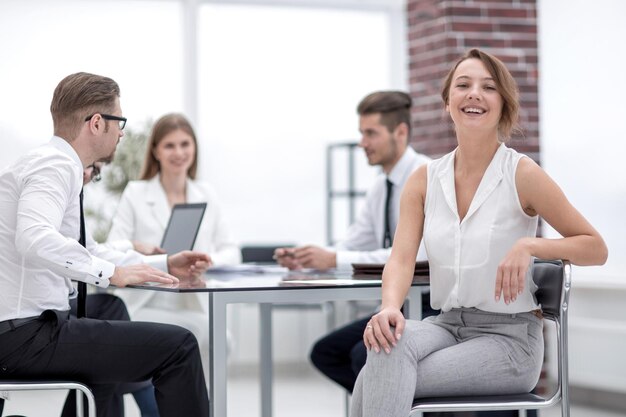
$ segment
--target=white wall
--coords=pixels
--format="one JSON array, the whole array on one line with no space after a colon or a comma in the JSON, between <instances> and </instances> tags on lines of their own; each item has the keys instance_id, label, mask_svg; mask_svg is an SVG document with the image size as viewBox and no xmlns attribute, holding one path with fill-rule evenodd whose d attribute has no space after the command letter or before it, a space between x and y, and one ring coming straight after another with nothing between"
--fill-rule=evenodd
<instances>
[{"instance_id":1,"label":"white wall","mask_svg":"<svg viewBox=\"0 0 626 417\"><path fill-rule=\"evenodd\" d=\"M626 300L626 164L623 159L626 152L626 85L623 81L626 65L623 42L626 38L626 2L619 0L540 0L538 9L539 29L541 140L541 157L544 168L561 186L572 202L602 234L609 248L609 258L605 267L574 267L570 315L570 384L578 386L621 393L626 392L626 367L623 357L626 346L626 312L623 305ZM548 230L547 236L555 236L554 231Z\"/></svg>"},{"instance_id":2,"label":"white wall","mask_svg":"<svg viewBox=\"0 0 626 417\"><path fill-rule=\"evenodd\" d=\"M626 84L622 80L626 71L626 57L624 46L626 35L626 2L619 0L600 0L592 2L584 0L540 0L538 9L539 31L541 150L542 165L561 186L572 202L604 236L610 251L608 264L601 268L577 269L576 273L621 281L626 275L626 164L623 159L626 152Z\"/></svg>"},{"instance_id":3,"label":"white wall","mask_svg":"<svg viewBox=\"0 0 626 417\"><path fill-rule=\"evenodd\" d=\"M26 150L47 141L52 134L52 123L49 108L54 88L62 78L74 72L87 71L112 77L120 84L122 109L129 120L129 126L142 127L145 120L173 110L182 110L182 96L181 33L178 23L181 9L177 3L147 0L139 2L113 2L101 0L86 1L68 0L51 2L42 0L1 0L0 5L0 89L2 96L0 103L0 142L5 152L0 152L0 169Z\"/></svg>"}]
</instances>

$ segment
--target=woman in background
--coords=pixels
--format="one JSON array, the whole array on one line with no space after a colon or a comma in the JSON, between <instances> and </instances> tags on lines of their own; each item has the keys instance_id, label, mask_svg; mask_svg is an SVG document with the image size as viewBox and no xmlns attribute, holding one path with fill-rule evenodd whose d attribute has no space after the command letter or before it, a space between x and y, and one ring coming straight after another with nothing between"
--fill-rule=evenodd
<instances>
[{"instance_id":1,"label":"woman in background","mask_svg":"<svg viewBox=\"0 0 626 417\"><path fill-rule=\"evenodd\" d=\"M198 146L196 136L190 122L182 114L167 114L157 120L153 127L148 143L140 180L129 182L121 198L108 238L109 243L124 240L159 246L168 222L172 207L176 204L206 202L207 206L194 247L195 250L205 252L209 255L213 266L238 264L242 261L239 247L231 238L215 193L211 185L196 180ZM164 292L119 290L115 293L126 302L132 320L160 322L180 325L192 331L199 342L205 374L208 379L208 310L207 297L202 293L174 294Z\"/></svg>"}]
</instances>

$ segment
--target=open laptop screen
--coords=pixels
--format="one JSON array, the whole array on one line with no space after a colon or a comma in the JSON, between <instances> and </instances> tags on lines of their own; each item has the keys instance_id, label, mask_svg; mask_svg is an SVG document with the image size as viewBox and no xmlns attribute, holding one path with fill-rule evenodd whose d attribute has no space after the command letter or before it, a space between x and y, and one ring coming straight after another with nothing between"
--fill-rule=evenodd
<instances>
[{"instance_id":1,"label":"open laptop screen","mask_svg":"<svg viewBox=\"0 0 626 417\"><path fill-rule=\"evenodd\" d=\"M160 246L165 250L167 254L173 254L183 250L191 250L195 242L207 204L205 203L196 203L192 204L180 204L174 205Z\"/></svg>"}]
</instances>

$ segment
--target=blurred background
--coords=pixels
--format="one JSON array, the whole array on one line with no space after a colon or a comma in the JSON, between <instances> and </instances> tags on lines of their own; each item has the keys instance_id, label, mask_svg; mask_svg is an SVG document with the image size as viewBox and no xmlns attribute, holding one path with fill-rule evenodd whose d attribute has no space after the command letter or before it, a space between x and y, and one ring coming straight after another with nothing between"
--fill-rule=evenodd
<instances>
[{"instance_id":1,"label":"blurred background","mask_svg":"<svg viewBox=\"0 0 626 417\"><path fill-rule=\"evenodd\" d=\"M110 76L121 85L121 105L131 133L146 133L151 121L168 112L181 111L192 120L199 138L199 177L213 184L224 206L233 233L242 244L286 242L323 244L341 237L349 222L347 202L337 201L330 209L333 230L327 231L327 164L334 167L333 187L346 187L347 167L343 155L326 156L331 144L359 141L356 103L369 92L382 89L409 90L415 101L412 144L417 150L435 157L452 150L455 136L444 116L439 92L440 82L452 62L469 47L481 47L503 59L520 83L524 135L514 139L511 145L535 158L562 187L572 202L603 235L611 251L606 266L595 268L575 268L570 330L571 381L580 399L626 410L622 397L626 392L626 308L626 222L622 216L626 209L626 83L622 82L625 73L626 3L620 0L478 0L456 1L429 0L1 0L0 11L0 168L4 168L22 153L49 140L53 130L48 106L57 82L70 73L85 71ZM306 356L312 342L327 330L320 312L277 312L275 327L276 364L306 366ZM234 368L255 363L255 307L231 310L230 326L236 341L230 360ZM117 202L100 183L88 192L89 208L106 219L114 214ZM356 189L366 189L377 172L357 149L355 155ZM554 232L544 225L543 236L554 236Z\"/></svg>"}]
</instances>

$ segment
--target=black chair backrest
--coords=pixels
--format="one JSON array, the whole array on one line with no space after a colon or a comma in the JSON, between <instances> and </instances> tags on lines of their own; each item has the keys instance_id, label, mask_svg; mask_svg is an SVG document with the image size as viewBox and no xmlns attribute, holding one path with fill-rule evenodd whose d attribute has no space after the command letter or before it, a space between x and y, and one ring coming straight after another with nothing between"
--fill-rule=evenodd
<instances>
[{"instance_id":1,"label":"black chair backrest","mask_svg":"<svg viewBox=\"0 0 626 417\"><path fill-rule=\"evenodd\" d=\"M242 262L247 263L247 262L260 263L266 263L268 264L275 263L273 257L275 249L283 247L292 247L295 245L292 243L287 243L285 244L271 244L249 245L245 245L241 247L242 258Z\"/></svg>"},{"instance_id":2,"label":"black chair backrest","mask_svg":"<svg viewBox=\"0 0 626 417\"><path fill-rule=\"evenodd\" d=\"M536 260L533 269L533 280L538 287L535 294L537 301L542 306L543 315L550 318L556 318L560 317L560 308L563 283L563 263L560 261L554 261Z\"/></svg>"}]
</instances>

